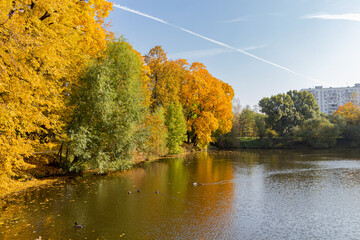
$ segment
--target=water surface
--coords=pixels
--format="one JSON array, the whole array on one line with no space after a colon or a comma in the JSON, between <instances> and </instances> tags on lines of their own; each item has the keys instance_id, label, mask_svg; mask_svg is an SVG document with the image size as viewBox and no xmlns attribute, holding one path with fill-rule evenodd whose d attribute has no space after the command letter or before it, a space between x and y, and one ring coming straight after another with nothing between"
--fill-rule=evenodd
<instances>
[{"instance_id":1,"label":"water surface","mask_svg":"<svg viewBox=\"0 0 360 240\"><path fill-rule=\"evenodd\" d=\"M40 236L44 239L229 239L360 239L360 151L292 151L254 150L252 151L215 151L195 153L151 163L139 168L109 176L77 178L58 185L29 192L21 196L6 208L1 210L0 223L0 239L34 239ZM84 229L75 230L74 221L85 225ZM193 182L202 183L194 187Z\"/></svg>"}]
</instances>

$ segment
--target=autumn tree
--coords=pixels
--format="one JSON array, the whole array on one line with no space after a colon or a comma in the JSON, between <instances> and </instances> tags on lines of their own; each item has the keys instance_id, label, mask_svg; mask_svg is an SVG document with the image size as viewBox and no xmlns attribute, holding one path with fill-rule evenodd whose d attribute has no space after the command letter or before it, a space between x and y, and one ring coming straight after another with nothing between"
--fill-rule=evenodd
<instances>
[{"instance_id":1,"label":"autumn tree","mask_svg":"<svg viewBox=\"0 0 360 240\"><path fill-rule=\"evenodd\" d=\"M167 108L166 119L165 123L168 131L167 144L168 150L169 148L169 153L175 154L181 152L181 145L186 139L186 130L187 128L185 118L184 118L182 105L180 103L176 102L177 103L170 103Z\"/></svg>"},{"instance_id":2,"label":"autumn tree","mask_svg":"<svg viewBox=\"0 0 360 240\"><path fill-rule=\"evenodd\" d=\"M157 46L152 48L146 56L145 54L145 61L147 65L151 70L149 74L150 80L151 97L152 105L152 110L159 106L162 106L166 108L168 104L179 101L179 96L181 87L186 71L187 62L182 59L174 61L175 60L168 60L167 56L161 46Z\"/></svg>"},{"instance_id":3,"label":"autumn tree","mask_svg":"<svg viewBox=\"0 0 360 240\"><path fill-rule=\"evenodd\" d=\"M353 102L350 102L338 107L337 111L335 111L334 115L339 115L343 117L351 124L353 124L360 123L360 108L352 103Z\"/></svg>"},{"instance_id":4,"label":"autumn tree","mask_svg":"<svg viewBox=\"0 0 360 240\"><path fill-rule=\"evenodd\" d=\"M143 62L140 54L133 49L128 43L120 39L109 44L104 58L98 62L94 62L80 80L84 83L74 91L73 103L75 108L74 112L73 119L70 125L69 134L71 141L72 150L75 157L72 163L73 169L84 163L100 172L110 169L120 169L127 167L137 146L142 145L145 141L145 136L140 125L143 121L147 107L145 104L146 96L142 88L142 69Z\"/></svg>"},{"instance_id":5,"label":"autumn tree","mask_svg":"<svg viewBox=\"0 0 360 240\"><path fill-rule=\"evenodd\" d=\"M342 136L346 139L350 141L352 146L359 146L360 144L360 110L359 106L355 105L351 102L350 102L338 107L338 110L334 112L335 119L341 122L341 119L344 119L345 124L338 124L341 126L342 132ZM339 120L338 118L340 118L340 121Z\"/></svg>"},{"instance_id":6,"label":"autumn tree","mask_svg":"<svg viewBox=\"0 0 360 240\"><path fill-rule=\"evenodd\" d=\"M192 141L193 143L201 148L205 148L210 142L214 140L211 135L214 131L218 130L223 133L227 133L231 130L232 108L232 101L234 94L233 90L231 86L215 78L209 73L204 65L200 63L193 63L188 71L182 88L180 100L184 107L184 111L187 122L187 128L188 142Z\"/></svg>"},{"instance_id":7,"label":"autumn tree","mask_svg":"<svg viewBox=\"0 0 360 240\"><path fill-rule=\"evenodd\" d=\"M0 5L0 133L0 170L10 172L13 167L18 168L24 165L23 157L31 155L37 145L48 141L44 138L40 143L39 137L54 136L61 137L61 132L66 118L63 114L70 112L66 107L67 98L70 93L70 87L74 84L78 84L76 80L82 70L88 63L90 59L105 48L107 39L112 38L111 33L107 31L107 25L105 19L112 8L112 4L104 0L76 1L70 0L58 1L54 0L38 1L19 0L15 1L5 0Z\"/></svg>"},{"instance_id":8,"label":"autumn tree","mask_svg":"<svg viewBox=\"0 0 360 240\"><path fill-rule=\"evenodd\" d=\"M231 121L232 121L232 127L230 132L223 134L220 132L216 131L213 135L215 137L216 141L215 140L215 145L220 148L236 148L240 147L240 143L239 139L240 135L240 129L239 118L241 111L241 106L240 101L238 98L234 98L232 103L233 107L232 111L233 117Z\"/></svg>"},{"instance_id":9,"label":"autumn tree","mask_svg":"<svg viewBox=\"0 0 360 240\"><path fill-rule=\"evenodd\" d=\"M145 146L142 150L147 158L154 157L163 156L168 153L167 140L168 136L168 132L167 128L165 124L165 108L161 106L156 108L153 112L147 114L146 119L144 126L146 130L147 136Z\"/></svg>"}]
</instances>

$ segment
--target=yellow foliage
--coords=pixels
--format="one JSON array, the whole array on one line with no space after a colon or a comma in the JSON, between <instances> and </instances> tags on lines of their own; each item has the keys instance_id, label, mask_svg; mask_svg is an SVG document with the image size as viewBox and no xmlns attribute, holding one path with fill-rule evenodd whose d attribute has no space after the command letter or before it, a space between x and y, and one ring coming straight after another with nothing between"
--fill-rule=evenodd
<instances>
[{"instance_id":1,"label":"yellow foliage","mask_svg":"<svg viewBox=\"0 0 360 240\"><path fill-rule=\"evenodd\" d=\"M232 126L231 119L233 118L232 113L232 100L234 96L234 92L231 86L214 77L209 73L204 65L200 63L193 63L188 70L188 64L186 60L180 59L175 61L167 59L167 55L159 45L150 50L145 57L145 61L151 70L150 76L150 84L152 107L154 109L159 106L166 106L172 102L180 102L184 107L185 116L187 121L187 132L192 134L195 142L202 148L206 147L212 140L211 135L214 131L218 130L223 133L229 132Z\"/></svg>"},{"instance_id":2,"label":"yellow foliage","mask_svg":"<svg viewBox=\"0 0 360 240\"><path fill-rule=\"evenodd\" d=\"M150 81L149 85L151 90L151 94L152 108L154 109L159 106L162 106L166 108L169 103L179 101L179 96L182 82L185 76L187 63L185 59L180 59L175 61L171 60L168 60L165 51L159 46L155 46L157 47L152 48L149 52L145 57L145 61L151 71L148 75L150 77Z\"/></svg>"},{"instance_id":3,"label":"yellow foliage","mask_svg":"<svg viewBox=\"0 0 360 240\"><path fill-rule=\"evenodd\" d=\"M234 96L234 92L231 86L214 77L209 73L204 65L196 62L192 64L188 72L182 87L180 99L184 107L185 113L187 120L188 132L192 132L196 139L197 144L202 148L204 148L213 140L211 136L212 132L218 130L223 133L230 132L232 125L231 119L233 118L232 111L232 104L231 102Z\"/></svg>"},{"instance_id":4,"label":"yellow foliage","mask_svg":"<svg viewBox=\"0 0 360 240\"><path fill-rule=\"evenodd\" d=\"M34 146L40 144L39 139L40 135L61 137L61 131L65 121L64 116L66 112L66 99L69 94L71 85L76 84L77 77L93 56L97 55L99 51L105 48L107 39L112 38L112 34L108 31L104 19L112 9L112 4L104 0L77 1L69 0L58 1L54 0L40 1L18 0L5 0L0 2L0 138L0 171L11 172L12 167L19 168L24 165L22 158L32 154ZM42 139L42 142L46 142L50 139Z\"/></svg>"},{"instance_id":5,"label":"yellow foliage","mask_svg":"<svg viewBox=\"0 0 360 240\"><path fill-rule=\"evenodd\" d=\"M360 120L360 108L352 103L353 102L350 102L338 107L337 111L335 113L336 115L340 115L346 118L347 120L348 121L352 123L359 122Z\"/></svg>"},{"instance_id":6,"label":"yellow foliage","mask_svg":"<svg viewBox=\"0 0 360 240\"><path fill-rule=\"evenodd\" d=\"M168 150L166 146L167 130L166 126L165 125L164 115L164 111L162 108L161 111L163 112L156 112L153 114L147 114L144 126L144 128L148 129L148 132L149 136L146 141L145 146L146 144L146 153L147 157L154 157L163 156L167 154ZM156 109L159 111L161 109Z\"/></svg>"}]
</instances>

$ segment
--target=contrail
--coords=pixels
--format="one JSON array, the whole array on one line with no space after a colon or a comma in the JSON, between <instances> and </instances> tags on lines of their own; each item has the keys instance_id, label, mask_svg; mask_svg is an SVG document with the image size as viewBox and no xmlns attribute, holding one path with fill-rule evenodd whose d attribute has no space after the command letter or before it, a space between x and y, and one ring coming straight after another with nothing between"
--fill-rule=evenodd
<instances>
[{"instance_id":1,"label":"contrail","mask_svg":"<svg viewBox=\"0 0 360 240\"><path fill-rule=\"evenodd\" d=\"M226 48L231 49L255 59L273 66L291 73L305 78L311 81L317 82L323 84L328 84L320 80L312 78L303 74L297 72L288 68L275 63L265 59L257 56L241 49L236 48L225 43L220 42L211 38L205 36L194 32L185 28L170 23L166 21L161 19L133 9L117 4L113 4L113 8L114 7L145 17L162 23L167 25L178 29L182 31L203 39Z\"/></svg>"}]
</instances>

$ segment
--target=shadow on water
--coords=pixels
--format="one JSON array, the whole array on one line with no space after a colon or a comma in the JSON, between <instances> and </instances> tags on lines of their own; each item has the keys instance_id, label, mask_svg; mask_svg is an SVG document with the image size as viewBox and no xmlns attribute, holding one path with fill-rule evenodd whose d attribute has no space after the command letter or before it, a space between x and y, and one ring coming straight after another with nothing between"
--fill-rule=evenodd
<instances>
[{"instance_id":1,"label":"shadow on water","mask_svg":"<svg viewBox=\"0 0 360 240\"><path fill-rule=\"evenodd\" d=\"M251 150L249 151L211 151L185 155L179 158L161 160L126 172L106 176L75 179L63 184L26 193L2 210L0 218L0 239L37 239L40 235L44 239L116 239L120 238L131 239L305 239L360 239L360 170L359 151L335 151ZM80 229L74 227L75 221L86 226ZM193 182L199 183L194 187Z\"/></svg>"}]
</instances>

